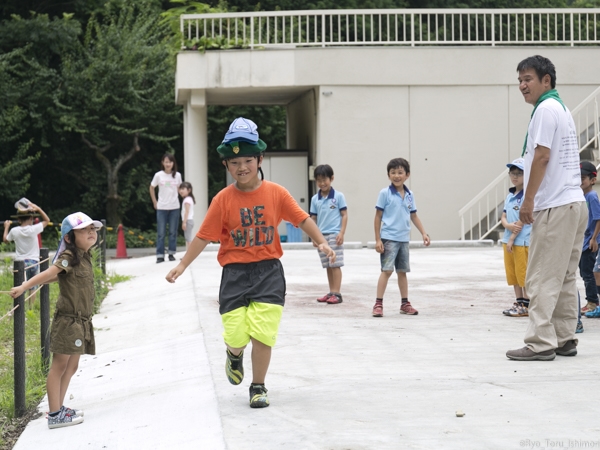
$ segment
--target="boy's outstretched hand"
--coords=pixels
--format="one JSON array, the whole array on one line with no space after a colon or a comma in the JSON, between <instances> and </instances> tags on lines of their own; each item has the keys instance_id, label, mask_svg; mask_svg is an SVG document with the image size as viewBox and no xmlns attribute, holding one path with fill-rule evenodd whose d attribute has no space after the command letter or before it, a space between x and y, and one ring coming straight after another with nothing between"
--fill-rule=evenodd
<instances>
[{"instance_id":1,"label":"boy's outstretched hand","mask_svg":"<svg viewBox=\"0 0 600 450\"><path fill-rule=\"evenodd\" d=\"M323 243L323 244L318 245L318 250L326 254L329 259L330 263L334 263L336 259L336 257L335 252L331 249L327 243Z\"/></svg>"},{"instance_id":2,"label":"boy's outstretched hand","mask_svg":"<svg viewBox=\"0 0 600 450\"><path fill-rule=\"evenodd\" d=\"M429 235L425 233L424 235L423 233L423 242L425 246L429 246L431 242L430 239Z\"/></svg>"},{"instance_id":3,"label":"boy's outstretched hand","mask_svg":"<svg viewBox=\"0 0 600 450\"><path fill-rule=\"evenodd\" d=\"M180 264L179 264L167 274L166 279L167 281L171 283L175 283L176 279L184 272L186 268Z\"/></svg>"}]
</instances>

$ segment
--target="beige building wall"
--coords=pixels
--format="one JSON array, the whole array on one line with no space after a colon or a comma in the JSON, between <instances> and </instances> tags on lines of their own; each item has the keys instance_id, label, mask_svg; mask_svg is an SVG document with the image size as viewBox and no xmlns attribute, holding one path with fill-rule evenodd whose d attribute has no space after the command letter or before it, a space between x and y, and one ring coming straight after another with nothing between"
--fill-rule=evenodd
<instances>
[{"instance_id":1,"label":"beige building wall","mask_svg":"<svg viewBox=\"0 0 600 450\"><path fill-rule=\"evenodd\" d=\"M386 166L390 158L402 156L411 162L410 189L414 190L419 214L432 239L458 239L460 234L458 211L505 169L505 164L520 155L532 107L524 102L518 89L516 67L519 61L534 54L541 54L551 59L557 67L558 90L566 105L572 110L600 84L600 60L594 47L475 47L471 48L427 47L403 48L398 47L362 48L310 48L277 50L186 52L178 56L176 99L188 110L198 89L205 93L206 104L286 104L288 116L287 133L289 148L308 148L310 165L329 163L335 170L334 187L344 193L349 205L349 222L346 240L367 242L374 239L373 227L374 207L379 190L388 185ZM186 136L186 155L207 146L197 141L204 133ZM412 239L420 239L419 233L413 230Z\"/></svg>"}]
</instances>

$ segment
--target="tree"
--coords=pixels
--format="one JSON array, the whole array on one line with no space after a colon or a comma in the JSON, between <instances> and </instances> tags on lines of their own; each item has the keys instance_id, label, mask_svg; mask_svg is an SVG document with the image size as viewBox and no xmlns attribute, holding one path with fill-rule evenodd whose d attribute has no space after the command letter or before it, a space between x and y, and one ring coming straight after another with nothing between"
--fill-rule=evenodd
<instances>
[{"instance_id":1,"label":"tree","mask_svg":"<svg viewBox=\"0 0 600 450\"><path fill-rule=\"evenodd\" d=\"M158 144L165 151L173 151L170 142L178 137L173 132L173 123L181 127L180 108L175 105L173 95L174 73L174 58L164 41L168 35L167 27L160 24L158 15L150 9L127 6L116 11L108 7L102 15L93 15L88 23L84 38L75 55L65 60L62 72L67 103L61 122L65 130L79 135L82 147L91 152L103 168L106 178L106 217L109 224L114 225L120 223L123 212L119 192L119 175L124 165L146 147Z\"/></svg>"},{"instance_id":2,"label":"tree","mask_svg":"<svg viewBox=\"0 0 600 450\"><path fill-rule=\"evenodd\" d=\"M49 148L49 139L56 127L57 113L57 105L60 101L60 78L56 70L60 60L60 55L67 51L69 44L75 41L80 30L79 25L67 16L50 20L47 16L34 14L29 20L16 16L11 20L3 22L0 28L0 106L0 146L2 150L0 157L0 194L2 194L2 206L12 205L18 197L24 195L29 186L31 176L30 169L40 157L43 150Z\"/></svg>"}]
</instances>

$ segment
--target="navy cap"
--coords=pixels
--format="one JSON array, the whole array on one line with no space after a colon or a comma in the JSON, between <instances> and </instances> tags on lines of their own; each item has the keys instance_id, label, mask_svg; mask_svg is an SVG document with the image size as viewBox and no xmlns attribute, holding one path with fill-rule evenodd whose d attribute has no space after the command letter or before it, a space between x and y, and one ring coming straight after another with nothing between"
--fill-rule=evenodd
<instances>
[{"instance_id":1,"label":"navy cap","mask_svg":"<svg viewBox=\"0 0 600 450\"><path fill-rule=\"evenodd\" d=\"M584 176L588 176L592 175L594 177L598 176L597 175L597 171L596 167L592 162L588 161L582 161L580 164L581 175Z\"/></svg>"}]
</instances>

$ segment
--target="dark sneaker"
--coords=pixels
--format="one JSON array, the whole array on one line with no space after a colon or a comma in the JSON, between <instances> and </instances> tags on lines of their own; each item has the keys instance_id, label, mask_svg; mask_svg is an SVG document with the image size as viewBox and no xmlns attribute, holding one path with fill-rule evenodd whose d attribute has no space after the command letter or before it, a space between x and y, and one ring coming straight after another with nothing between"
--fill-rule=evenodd
<instances>
[{"instance_id":1,"label":"dark sneaker","mask_svg":"<svg viewBox=\"0 0 600 450\"><path fill-rule=\"evenodd\" d=\"M251 384L249 389L250 405L251 408L263 408L269 406L269 400L267 394L267 390L264 385L256 384Z\"/></svg>"},{"instance_id":2,"label":"dark sneaker","mask_svg":"<svg viewBox=\"0 0 600 450\"><path fill-rule=\"evenodd\" d=\"M61 410L65 412L67 414L73 416L84 416L84 412L83 410L75 409L70 408L63 405L61 408Z\"/></svg>"},{"instance_id":3,"label":"dark sneaker","mask_svg":"<svg viewBox=\"0 0 600 450\"><path fill-rule=\"evenodd\" d=\"M521 361L530 361L537 360L546 361L550 361L555 359L556 354L554 350L550 350L538 353L536 353L531 350L526 346L520 349L507 351L506 355L509 359Z\"/></svg>"},{"instance_id":4,"label":"dark sneaker","mask_svg":"<svg viewBox=\"0 0 600 450\"><path fill-rule=\"evenodd\" d=\"M326 303L329 298L332 294L331 292L320 298L317 298L317 302Z\"/></svg>"},{"instance_id":5,"label":"dark sneaker","mask_svg":"<svg viewBox=\"0 0 600 450\"><path fill-rule=\"evenodd\" d=\"M84 417L80 416L74 416L66 414L62 409L57 415L53 417L49 415L48 418L48 425L49 429L59 428L64 427L75 425L82 423L84 421Z\"/></svg>"},{"instance_id":6,"label":"dark sneaker","mask_svg":"<svg viewBox=\"0 0 600 450\"><path fill-rule=\"evenodd\" d=\"M400 314L415 315L419 314L417 310L413 308L409 301L405 303L402 303L400 310Z\"/></svg>"},{"instance_id":7,"label":"dark sneaker","mask_svg":"<svg viewBox=\"0 0 600 450\"><path fill-rule=\"evenodd\" d=\"M578 321L575 333L577 334L582 333L584 332L584 328L582 322L580 321Z\"/></svg>"},{"instance_id":8,"label":"dark sneaker","mask_svg":"<svg viewBox=\"0 0 600 450\"><path fill-rule=\"evenodd\" d=\"M373 309L372 313L373 317L382 317L383 315L383 308L382 303L376 303L373 308Z\"/></svg>"},{"instance_id":9,"label":"dark sneaker","mask_svg":"<svg viewBox=\"0 0 600 450\"><path fill-rule=\"evenodd\" d=\"M157 259L156 263L163 263L164 261L164 257L157 257Z\"/></svg>"},{"instance_id":10,"label":"dark sneaker","mask_svg":"<svg viewBox=\"0 0 600 450\"><path fill-rule=\"evenodd\" d=\"M555 351L557 355L566 356L576 356L577 354L577 345L578 341L576 340L568 340L563 346L556 349Z\"/></svg>"},{"instance_id":11,"label":"dark sneaker","mask_svg":"<svg viewBox=\"0 0 600 450\"><path fill-rule=\"evenodd\" d=\"M514 308L509 311L507 315L511 317L527 317L528 315L528 308L522 304L518 303Z\"/></svg>"},{"instance_id":12,"label":"dark sneaker","mask_svg":"<svg viewBox=\"0 0 600 450\"><path fill-rule=\"evenodd\" d=\"M226 365L226 374L228 379L230 383L234 385L238 385L242 382L244 377L243 360L243 351L237 356L235 356L229 352L228 348L226 351L227 356Z\"/></svg>"},{"instance_id":13,"label":"dark sneaker","mask_svg":"<svg viewBox=\"0 0 600 450\"><path fill-rule=\"evenodd\" d=\"M169 261L176 261L176 259L174 255L171 254L170 253L168 257Z\"/></svg>"},{"instance_id":14,"label":"dark sneaker","mask_svg":"<svg viewBox=\"0 0 600 450\"><path fill-rule=\"evenodd\" d=\"M327 304L338 304L343 302L343 300L341 294L332 294L327 300Z\"/></svg>"}]
</instances>

